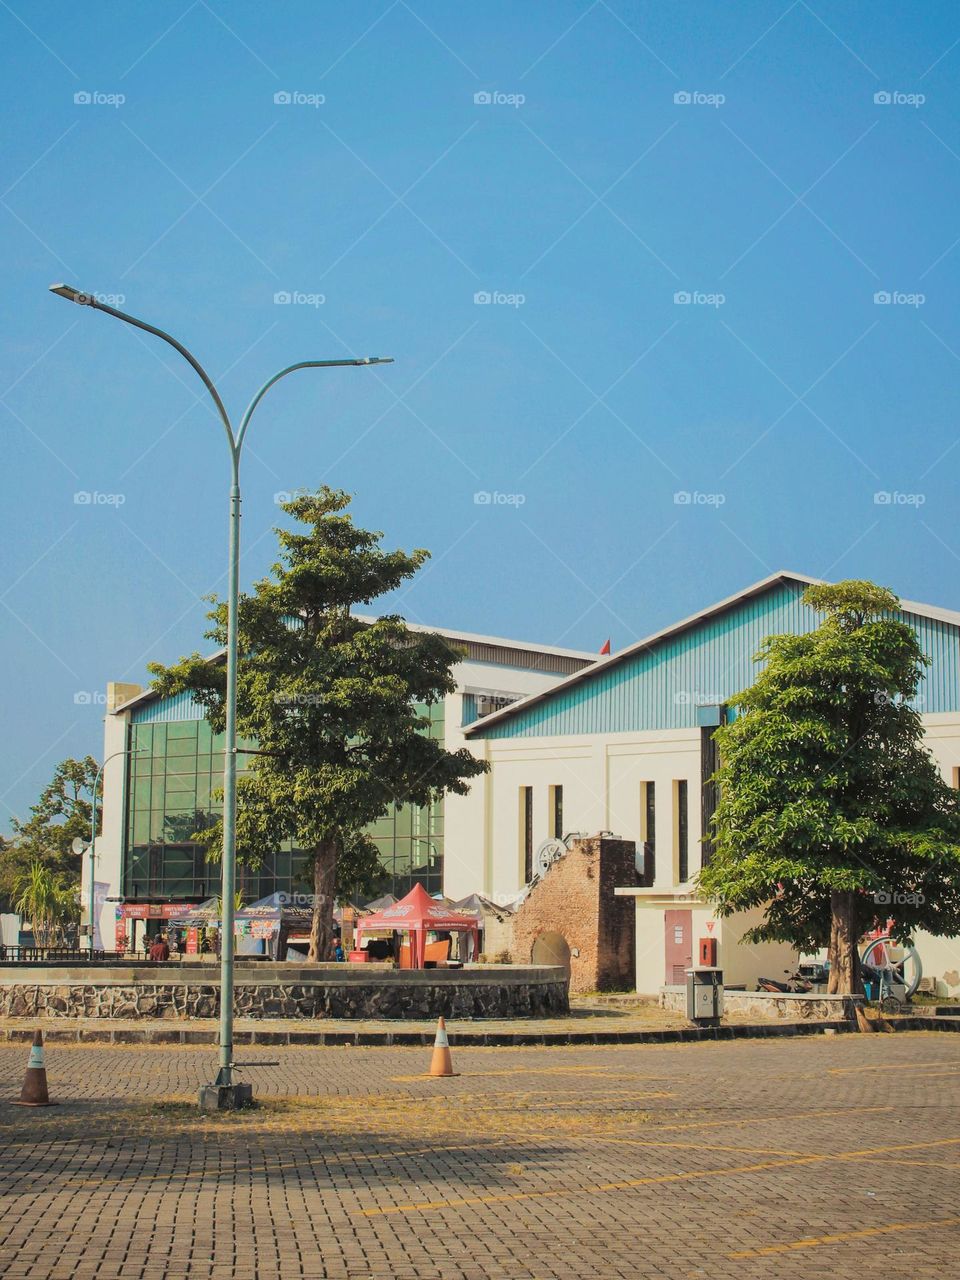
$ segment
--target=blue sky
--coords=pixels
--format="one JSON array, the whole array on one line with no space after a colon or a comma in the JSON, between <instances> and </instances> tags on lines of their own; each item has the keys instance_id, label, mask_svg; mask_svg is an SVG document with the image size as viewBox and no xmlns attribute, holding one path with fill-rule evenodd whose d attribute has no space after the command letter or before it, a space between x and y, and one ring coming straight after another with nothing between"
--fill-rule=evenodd
<instances>
[{"instance_id":1,"label":"blue sky","mask_svg":"<svg viewBox=\"0 0 960 1280\"><path fill-rule=\"evenodd\" d=\"M595 650L611 635L614 649L784 566L821 577L872 577L911 597L958 608L956 519L960 161L960 13L953 4L659 3L305 3L24 4L0 6L2 219L6 266L0 356L2 472L3 823L26 810L60 758L102 750L102 692L108 679L143 681L146 663L202 648L203 594L224 587L228 474L225 444L189 368L165 348L104 315L71 307L45 291L55 279L124 299L123 307L175 333L209 367L234 413L275 370L296 359L390 353L393 367L298 374L273 391L255 420L244 465L244 585L271 563L277 493L325 482L356 493L355 516L395 545L429 547L433 562L403 598L383 603L418 621Z\"/></svg>"}]
</instances>

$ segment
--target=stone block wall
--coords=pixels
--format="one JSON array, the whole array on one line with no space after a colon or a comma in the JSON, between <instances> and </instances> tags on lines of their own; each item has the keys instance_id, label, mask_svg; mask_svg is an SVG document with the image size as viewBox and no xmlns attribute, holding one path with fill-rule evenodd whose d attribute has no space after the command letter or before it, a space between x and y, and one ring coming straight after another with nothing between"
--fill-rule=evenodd
<instances>
[{"instance_id":1,"label":"stone block wall","mask_svg":"<svg viewBox=\"0 0 960 1280\"><path fill-rule=\"evenodd\" d=\"M518 963L567 964L570 975L570 990L577 993L634 987L634 947L635 915L633 899L614 897L614 887L635 883L635 842L598 835L579 840L535 883L513 919L513 959Z\"/></svg>"},{"instance_id":2,"label":"stone block wall","mask_svg":"<svg viewBox=\"0 0 960 1280\"><path fill-rule=\"evenodd\" d=\"M857 1005L863 1007L865 1001L863 996L814 994L753 992L729 990L724 992L724 1015L745 1015L757 1020L799 1020L830 1021L840 1019L853 1021ZM672 986L661 989L660 1006L675 1012L686 1013L686 988Z\"/></svg>"},{"instance_id":3,"label":"stone block wall","mask_svg":"<svg viewBox=\"0 0 960 1280\"><path fill-rule=\"evenodd\" d=\"M339 981L334 978L236 982L234 1007L237 1017L310 1019L333 1018L423 1019L441 1016L463 1018L524 1018L562 1015L569 1011L567 982L561 972L522 970L509 966L498 966L491 971L469 970L433 979L429 970L407 979L396 973ZM85 981L75 977L36 982L11 980L0 981L0 1016L21 1017L171 1020L186 1018L211 1019L219 1016L219 984L188 979L186 975L165 980L131 974L128 980L97 981L93 972Z\"/></svg>"}]
</instances>

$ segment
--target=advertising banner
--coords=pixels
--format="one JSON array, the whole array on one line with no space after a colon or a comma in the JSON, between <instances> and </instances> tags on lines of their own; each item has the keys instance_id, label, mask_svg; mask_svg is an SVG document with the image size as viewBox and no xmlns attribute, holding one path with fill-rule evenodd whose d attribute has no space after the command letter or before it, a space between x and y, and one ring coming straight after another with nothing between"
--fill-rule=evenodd
<instances>
[{"instance_id":1,"label":"advertising banner","mask_svg":"<svg viewBox=\"0 0 960 1280\"><path fill-rule=\"evenodd\" d=\"M101 918L111 886L106 882L94 881L94 907L93 930L93 949L98 950L104 949L104 944L101 927Z\"/></svg>"},{"instance_id":2,"label":"advertising banner","mask_svg":"<svg viewBox=\"0 0 960 1280\"><path fill-rule=\"evenodd\" d=\"M192 904L176 903L124 903L120 909L124 919L172 919L183 915L190 910Z\"/></svg>"}]
</instances>

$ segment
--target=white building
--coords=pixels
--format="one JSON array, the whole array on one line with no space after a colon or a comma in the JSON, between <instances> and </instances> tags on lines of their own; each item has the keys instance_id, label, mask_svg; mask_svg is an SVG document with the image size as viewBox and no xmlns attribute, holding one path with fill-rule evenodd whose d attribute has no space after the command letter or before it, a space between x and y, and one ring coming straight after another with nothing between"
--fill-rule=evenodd
<instances>
[{"instance_id":1,"label":"white building","mask_svg":"<svg viewBox=\"0 0 960 1280\"><path fill-rule=\"evenodd\" d=\"M721 921L696 895L692 886L703 856L701 836L714 809L713 789L707 781L717 766L713 730L722 721L725 703L756 678L755 655L766 635L811 630L820 620L800 599L814 579L782 571L467 727L467 738L492 769L456 812L464 833L473 832L482 891L498 899L511 896L530 879L536 850L545 838L573 831L606 831L635 840L645 855L641 884L621 887L636 903L636 986L649 994L674 981L696 958L699 938L718 937L725 980L753 985L761 973L778 978L797 958L786 946L749 947L738 940L757 919L743 916ZM957 785L960 762L960 613L904 601L902 615L917 631L924 652L931 658L922 693L922 716L929 747L946 779ZM926 973L942 979L942 990L960 990L960 941L921 937L916 941Z\"/></svg>"}]
</instances>

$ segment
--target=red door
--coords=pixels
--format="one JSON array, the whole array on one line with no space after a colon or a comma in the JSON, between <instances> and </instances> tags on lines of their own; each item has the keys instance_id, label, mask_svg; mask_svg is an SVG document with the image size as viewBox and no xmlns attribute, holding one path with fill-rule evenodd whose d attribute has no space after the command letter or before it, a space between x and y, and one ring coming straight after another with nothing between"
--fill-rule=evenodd
<instances>
[{"instance_id":1,"label":"red door","mask_svg":"<svg viewBox=\"0 0 960 1280\"><path fill-rule=\"evenodd\" d=\"M692 909L672 909L665 911L664 917L665 937L665 985L684 985L686 981L685 970L692 967Z\"/></svg>"}]
</instances>

